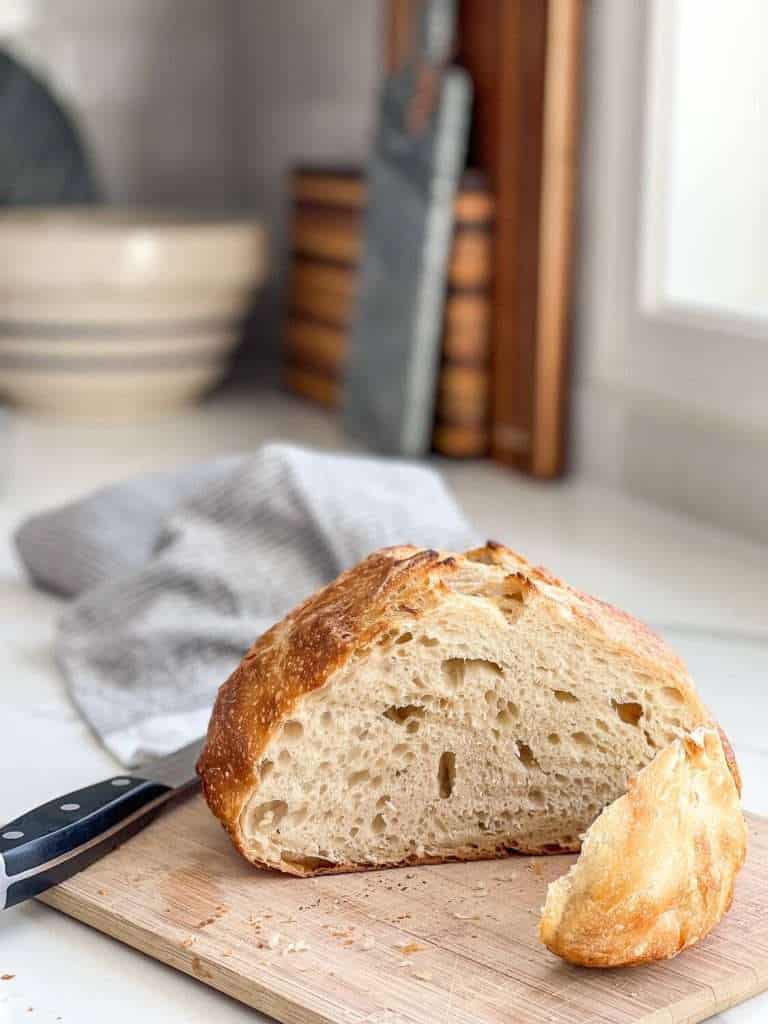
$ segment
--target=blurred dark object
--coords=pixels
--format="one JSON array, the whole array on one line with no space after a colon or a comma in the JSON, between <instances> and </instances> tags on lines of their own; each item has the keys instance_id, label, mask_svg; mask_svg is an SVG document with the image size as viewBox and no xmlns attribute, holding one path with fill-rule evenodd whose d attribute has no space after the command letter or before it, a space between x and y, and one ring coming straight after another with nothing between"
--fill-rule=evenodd
<instances>
[{"instance_id":1,"label":"blurred dark object","mask_svg":"<svg viewBox=\"0 0 768 1024\"><path fill-rule=\"evenodd\" d=\"M338 407L348 343L348 332L356 295L366 186L361 171L300 168L293 175L292 188L294 200L293 249L285 327L285 384L294 393L332 407ZM442 454L458 457L479 456L488 450L489 371L488 367L493 207L484 174L466 172L454 204L454 225L441 337L441 358L432 446Z\"/></svg>"},{"instance_id":2,"label":"blurred dark object","mask_svg":"<svg viewBox=\"0 0 768 1024\"><path fill-rule=\"evenodd\" d=\"M488 173L496 203L492 329L493 401L492 455L500 461L540 477L554 477L564 472L566 451L567 375L571 289L572 215L574 198L582 11L582 0L460 0L455 58L472 76L474 99L468 161ZM390 0L388 66L400 66L421 0Z\"/></svg>"},{"instance_id":3,"label":"blurred dark object","mask_svg":"<svg viewBox=\"0 0 768 1024\"><path fill-rule=\"evenodd\" d=\"M93 172L73 118L54 97L47 86L7 53L0 50L0 205L40 205L65 203L86 204L97 202L100 196Z\"/></svg>"},{"instance_id":4,"label":"blurred dark object","mask_svg":"<svg viewBox=\"0 0 768 1024\"><path fill-rule=\"evenodd\" d=\"M471 94L467 73L450 65L455 27L455 0L426 0L412 47L403 66L384 81L379 102L376 133L368 173L359 284L345 367L343 412L346 430L378 451L417 457L430 450L440 356L440 339L453 225L454 200L465 161Z\"/></svg>"}]
</instances>

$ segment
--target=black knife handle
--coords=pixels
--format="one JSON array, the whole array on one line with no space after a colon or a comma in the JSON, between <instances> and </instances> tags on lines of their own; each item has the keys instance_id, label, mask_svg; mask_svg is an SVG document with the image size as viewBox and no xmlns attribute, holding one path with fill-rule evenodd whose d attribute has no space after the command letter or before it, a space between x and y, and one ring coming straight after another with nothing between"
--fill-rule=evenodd
<instances>
[{"instance_id":1,"label":"black knife handle","mask_svg":"<svg viewBox=\"0 0 768 1024\"><path fill-rule=\"evenodd\" d=\"M160 783L122 774L73 792L41 805L0 828L0 909L11 906L35 895L81 870L144 826L151 815L175 794L173 789Z\"/></svg>"}]
</instances>

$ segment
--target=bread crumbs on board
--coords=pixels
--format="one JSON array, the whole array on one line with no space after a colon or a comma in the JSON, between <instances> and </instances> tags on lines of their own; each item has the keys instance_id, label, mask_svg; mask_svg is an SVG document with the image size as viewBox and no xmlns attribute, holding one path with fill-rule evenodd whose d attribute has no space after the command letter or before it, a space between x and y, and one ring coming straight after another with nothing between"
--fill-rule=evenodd
<instances>
[{"instance_id":1,"label":"bread crumbs on board","mask_svg":"<svg viewBox=\"0 0 768 1024\"><path fill-rule=\"evenodd\" d=\"M416 952L423 951L426 947L416 942L411 942L406 944L397 946L396 947L401 954L405 955L409 955Z\"/></svg>"},{"instance_id":2,"label":"bread crumbs on board","mask_svg":"<svg viewBox=\"0 0 768 1024\"><path fill-rule=\"evenodd\" d=\"M307 951L309 947L305 941L301 940L297 942L289 942L282 951L283 956L293 953L299 953Z\"/></svg>"}]
</instances>

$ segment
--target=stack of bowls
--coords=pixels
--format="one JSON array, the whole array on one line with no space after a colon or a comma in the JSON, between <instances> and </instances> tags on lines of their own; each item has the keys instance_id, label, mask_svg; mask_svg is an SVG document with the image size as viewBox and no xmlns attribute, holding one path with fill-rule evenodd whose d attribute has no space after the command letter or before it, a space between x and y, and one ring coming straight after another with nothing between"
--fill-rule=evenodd
<instances>
[{"instance_id":1,"label":"stack of bowls","mask_svg":"<svg viewBox=\"0 0 768 1024\"><path fill-rule=\"evenodd\" d=\"M254 291L266 276L265 237L262 226L249 220L172 215L102 207L62 208L5 210L0 216L0 393L15 403L39 411L89 418L128 418L167 412L200 396L224 376L242 319Z\"/></svg>"}]
</instances>

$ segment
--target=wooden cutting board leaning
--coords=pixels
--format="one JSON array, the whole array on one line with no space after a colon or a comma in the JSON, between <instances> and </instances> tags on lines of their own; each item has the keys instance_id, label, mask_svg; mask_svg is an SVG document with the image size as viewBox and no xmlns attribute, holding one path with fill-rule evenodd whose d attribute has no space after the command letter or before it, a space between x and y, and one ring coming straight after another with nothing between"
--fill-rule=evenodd
<instances>
[{"instance_id":1,"label":"wooden cutting board leaning","mask_svg":"<svg viewBox=\"0 0 768 1024\"><path fill-rule=\"evenodd\" d=\"M748 815L750 846L746 865L737 881L733 909L710 936L671 961L642 967L600 971L573 967L555 958L538 942L536 931L547 883L564 872L574 857L514 857L503 860L302 879L259 871L239 857L198 794L178 804L112 854L40 897L44 902L288 1024L530 1024L698 1022L768 987L768 820Z\"/></svg>"}]
</instances>

